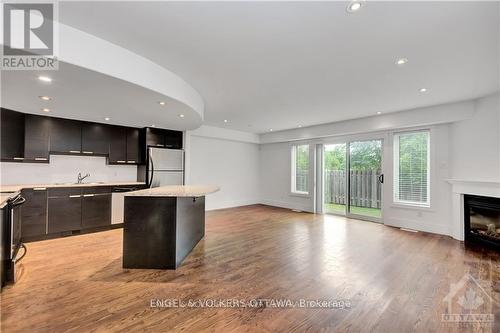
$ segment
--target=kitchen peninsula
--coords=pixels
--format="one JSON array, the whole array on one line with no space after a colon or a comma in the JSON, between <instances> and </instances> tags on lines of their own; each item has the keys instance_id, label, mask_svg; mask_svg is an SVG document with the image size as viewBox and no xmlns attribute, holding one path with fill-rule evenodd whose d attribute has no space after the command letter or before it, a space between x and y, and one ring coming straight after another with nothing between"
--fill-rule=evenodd
<instances>
[{"instance_id":1,"label":"kitchen peninsula","mask_svg":"<svg viewBox=\"0 0 500 333\"><path fill-rule=\"evenodd\" d=\"M205 195L219 191L219 187L215 186L191 185L173 185L128 192L125 196L123 247L123 268L176 269L189 253L204 236L205 232Z\"/></svg>"}]
</instances>

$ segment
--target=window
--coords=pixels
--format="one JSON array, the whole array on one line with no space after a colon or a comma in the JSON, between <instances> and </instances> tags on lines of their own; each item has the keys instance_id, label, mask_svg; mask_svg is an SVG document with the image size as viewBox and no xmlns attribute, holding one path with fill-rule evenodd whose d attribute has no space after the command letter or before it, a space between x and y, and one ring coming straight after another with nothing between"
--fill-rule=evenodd
<instances>
[{"instance_id":1,"label":"window","mask_svg":"<svg viewBox=\"0 0 500 333\"><path fill-rule=\"evenodd\" d=\"M430 207L430 187L429 183L430 167L430 134L428 130L422 131L400 133L394 134L394 202L397 203Z\"/></svg>"},{"instance_id":2,"label":"window","mask_svg":"<svg viewBox=\"0 0 500 333\"><path fill-rule=\"evenodd\" d=\"M299 194L308 194L309 158L309 145L293 145L292 148L292 179L291 181L292 185L291 192Z\"/></svg>"}]
</instances>

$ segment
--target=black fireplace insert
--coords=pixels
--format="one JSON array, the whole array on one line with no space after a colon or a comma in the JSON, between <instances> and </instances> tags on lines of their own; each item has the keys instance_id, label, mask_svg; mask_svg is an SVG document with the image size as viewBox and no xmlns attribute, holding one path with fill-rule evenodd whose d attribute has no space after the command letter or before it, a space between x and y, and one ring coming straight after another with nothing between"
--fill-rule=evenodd
<instances>
[{"instance_id":1,"label":"black fireplace insert","mask_svg":"<svg viewBox=\"0 0 500 333\"><path fill-rule=\"evenodd\" d=\"M500 250L500 198L469 195L464 195L464 214L465 242L484 245L497 250Z\"/></svg>"}]
</instances>

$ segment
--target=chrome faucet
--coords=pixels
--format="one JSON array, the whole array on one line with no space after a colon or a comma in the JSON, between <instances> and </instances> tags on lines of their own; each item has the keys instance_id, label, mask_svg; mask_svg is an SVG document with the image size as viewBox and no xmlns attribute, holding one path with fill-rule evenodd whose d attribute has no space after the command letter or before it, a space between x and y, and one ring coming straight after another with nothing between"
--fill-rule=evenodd
<instances>
[{"instance_id":1,"label":"chrome faucet","mask_svg":"<svg viewBox=\"0 0 500 333\"><path fill-rule=\"evenodd\" d=\"M88 173L84 176L82 177L81 173L78 173L77 184L82 184L82 182L85 178L90 177L90 173Z\"/></svg>"}]
</instances>

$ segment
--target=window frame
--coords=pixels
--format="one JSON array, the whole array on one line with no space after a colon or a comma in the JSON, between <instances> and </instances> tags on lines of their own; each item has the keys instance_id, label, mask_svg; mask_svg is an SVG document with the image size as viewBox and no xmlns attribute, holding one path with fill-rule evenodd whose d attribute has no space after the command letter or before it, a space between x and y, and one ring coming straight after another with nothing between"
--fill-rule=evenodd
<instances>
[{"instance_id":1,"label":"window frame","mask_svg":"<svg viewBox=\"0 0 500 333\"><path fill-rule=\"evenodd\" d=\"M295 196L299 196L310 197L310 176L311 148L309 144L305 143L295 144L291 145L291 164L290 162L291 169L290 178L291 184L290 189L290 193ZM300 146L306 146L308 154L308 162L307 177L306 175L307 181L307 191L297 191L296 186L296 164L297 148Z\"/></svg>"},{"instance_id":2,"label":"window frame","mask_svg":"<svg viewBox=\"0 0 500 333\"><path fill-rule=\"evenodd\" d=\"M395 132L392 137L393 145L393 158L392 197L393 205L402 207L415 208L420 208L431 209L431 179L432 171L431 173L432 164L431 166L432 156L432 131L428 128L421 128L423 129L418 129L406 131ZM400 163L399 146L399 138L403 135L412 134L415 133L427 133L427 198L427 202L422 202L403 200L399 200L399 167Z\"/></svg>"}]
</instances>

